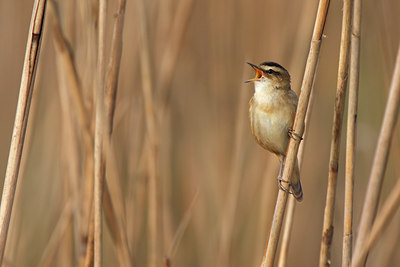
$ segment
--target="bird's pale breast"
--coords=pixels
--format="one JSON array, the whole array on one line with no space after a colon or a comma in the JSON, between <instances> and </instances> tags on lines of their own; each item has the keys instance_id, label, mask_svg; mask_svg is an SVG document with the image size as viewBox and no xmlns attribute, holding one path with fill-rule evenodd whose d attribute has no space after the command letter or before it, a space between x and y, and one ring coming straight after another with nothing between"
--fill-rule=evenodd
<instances>
[{"instance_id":1,"label":"bird's pale breast","mask_svg":"<svg viewBox=\"0 0 400 267\"><path fill-rule=\"evenodd\" d=\"M276 96L258 97L254 96L250 102L250 116L252 133L259 144L266 149L276 154L285 155L289 139L288 130L292 126L297 103L293 104L292 101L284 101L281 95L274 95Z\"/></svg>"}]
</instances>

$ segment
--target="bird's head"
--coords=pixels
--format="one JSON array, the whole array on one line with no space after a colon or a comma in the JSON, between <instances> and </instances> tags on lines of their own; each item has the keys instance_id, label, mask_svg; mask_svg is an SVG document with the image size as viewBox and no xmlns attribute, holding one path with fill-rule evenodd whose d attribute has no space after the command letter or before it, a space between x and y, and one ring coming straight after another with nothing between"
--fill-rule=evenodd
<instances>
[{"instance_id":1,"label":"bird's head","mask_svg":"<svg viewBox=\"0 0 400 267\"><path fill-rule=\"evenodd\" d=\"M247 62L256 72L255 78L248 80L244 82L254 82L258 85L262 85L268 87L272 86L276 89L290 89L290 76L287 70L283 67L277 63L273 62L264 62L257 66L257 65Z\"/></svg>"}]
</instances>

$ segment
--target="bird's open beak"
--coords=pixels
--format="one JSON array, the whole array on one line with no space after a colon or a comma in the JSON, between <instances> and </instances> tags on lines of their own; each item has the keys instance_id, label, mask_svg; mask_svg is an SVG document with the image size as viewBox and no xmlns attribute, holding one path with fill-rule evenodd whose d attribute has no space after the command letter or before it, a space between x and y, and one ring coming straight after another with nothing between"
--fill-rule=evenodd
<instances>
[{"instance_id":1,"label":"bird's open beak","mask_svg":"<svg viewBox=\"0 0 400 267\"><path fill-rule=\"evenodd\" d=\"M252 79L246 80L245 83L246 83L257 81L261 79L259 78L261 78L263 74L263 70L258 67L257 65L247 62L247 64L249 64L256 72L256 77Z\"/></svg>"}]
</instances>

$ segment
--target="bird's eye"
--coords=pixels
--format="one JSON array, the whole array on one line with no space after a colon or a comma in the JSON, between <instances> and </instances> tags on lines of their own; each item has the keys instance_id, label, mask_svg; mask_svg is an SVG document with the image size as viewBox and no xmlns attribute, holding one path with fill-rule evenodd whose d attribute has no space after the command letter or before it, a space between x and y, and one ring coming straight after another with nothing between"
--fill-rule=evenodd
<instances>
[{"instance_id":1,"label":"bird's eye","mask_svg":"<svg viewBox=\"0 0 400 267\"><path fill-rule=\"evenodd\" d=\"M266 72L269 74L273 74L274 72L272 69L268 69Z\"/></svg>"}]
</instances>

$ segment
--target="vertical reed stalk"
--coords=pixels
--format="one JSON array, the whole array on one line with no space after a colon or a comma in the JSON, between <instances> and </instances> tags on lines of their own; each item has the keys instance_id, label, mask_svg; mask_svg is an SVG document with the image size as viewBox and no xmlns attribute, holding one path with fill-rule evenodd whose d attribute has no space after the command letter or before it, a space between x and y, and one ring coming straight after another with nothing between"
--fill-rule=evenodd
<instances>
[{"instance_id":1,"label":"vertical reed stalk","mask_svg":"<svg viewBox=\"0 0 400 267\"><path fill-rule=\"evenodd\" d=\"M359 230L354 253L354 258L358 258L361 252L361 248L366 241L367 236L371 229L372 224L375 218L379 201L380 193L386 168L390 147L398 115L400 100L400 46L399 44L395 67L393 75L382 125L373 162L364 204L360 221ZM364 256L361 261L366 262L366 256Z\"/></svg>"},{"instance_id":2,"label":"vertical reed stalk","mask_svg":"<svg viewBox=\"0 0 400 267\"><path fill-rule=\"evenodd\" d=\"M109 137L111 135L113 128L113 123L115 107L117 90L118 86L118 76L120 68L121 57L122 53L122 44L123 46L122 37L123 33L125 12L126 0L119 0L117 9L114 15L114 23L112 40L111 45L111 51L110 60L107 69L105 84L105 98L107 125Z\"/></svg>"},{"instance_id":3,"label":"vertical reed stalk","mask_svg":"<svg viewBox=\"0 0 400 267\"><path fill-rule=\"evenodd\" d=\"M104 207L105 213L113 239L116 244L118 258L121 266L132 266L133 264L131 255L128 244L126 228L125 207L121 187L120 176L118 175L117 166L115 160L115 152L111 143L111 138L113 130L114 114L116 103L116 99L118 84L118 79L122 52L124 23L126 0L120 0L114 15L114 24L111 45L111 51L105 79L105 108L106 116L105 131L108 137L104 139L105 143L105 151L106 155L104 164L107 164L107 169L105 187Z\"/></svg>"},{"instance_id":4,"label":"vertical reed stalk","mask_svg":"<svg viewBox=\"0 0 400 267\"><path fill-rule=\"evenodd\" d=\"M20 165L25 136L26 128L28 120L31 100L40 48L46 4L47 0L36 0L34 3L30 25L22 74L20 88L11 143L10 148L2 196L0 208L0 266L3 260L12 208L13 204Z\"/></svg>"},{"instance_id":5,"label":"vertical reed stalk","mask_svg":"<svg viewBox=\"0 0 400 267\"><path fill-rule=\"evenodd\" d=\"M105 170L103 148L104 124L105 115L104 98L104 81L105 59L105 38L106 24L107 0L99 0L99 21L98 30L99 30L98 37L98 53L97 60L98 64L97 73L96 107L95 124L94 153L94 267L102 267L102 207L104 182Z\"/></svg>"},{"instance_id":6,"label":"vertical reed stalk","mask_svg":"<svg viewBox=\"0 0 400 267\"><path fill-rule=\"evenodd\" d=\"M323 32L330 1L328 0L321 0L319 3L314 29L309 52L304 76L300 94L299 102L293 126L294 132L301 136L304 131L304 122L306 114L312 86L317 64ZM273 266L278 243L286 205L287 197L287 193L280 189L279 191L272 224L267 246L261 266L268 267ZM288 151L283 172L283 179L291 181L290 180L299 146L299 140L296 141L291 139L288 146ZM287 183L282 185L288 187Z\"/></svg>"},{"instance_id":7,"label":"vertical reed stalk","mask_svg":"<svg viewBox=\"0 0 400 267\"><path fill-rule=\"evenodd\" d=\"M352 10L353 0L343 0L343 10L342 29L340 49L339 65L337 87L335 102L333 123L331 145L329 165L328 185L324 215L323 231L321 245L319 265L321 267L330 265L330 247L332 242L333 232L333 220L337 180L341 133L344 109L348 72L348 67L350 47L351 25Z\"/></svg>"},{"instance_id":8,"label":"vertical reed stalk","mask_svg":"<svg viewBox=\"0 0 400 267\"><path fill-rule=\"evenodd\" d=\"M57 49L57 56L61 61L58 65L61 69L58 73L65 76L64 80L68 87L67 94L61 98L71 97L74 110L80 126L83 131L85 144L91 144L86 147L93 155L93 148L92 146L94 138L91 132L88 120L88 113L84 105L82 91L79 84L77 72L74 65L71 52L68 48L68 42L62 31L59 22L60 18L55 5L54 1L50 1L51 10L55 16L54 25L55 37L55 46ZM126 2L121 0L118 5L114 18L114 26L109 64L108 64L105 82L105 98L107 117L107 122L105 125L105 131L108 135L105 151L107 155L106 160L109 164L114 157L115 153L110 147L109 141L111 137L113 120L118 82L118 78L122 49L122 36L125 7ZM115 227L110 230L117 247L120 265L132 265L130 253L126 237L126 228L124 214L124 207L119 176L116 171L111 171L112 183L105 183L104 187L105 215L110 228ZM111 169L116 170L112 167L116 164L111 164ZM109 195L112 190L112 196ZM118 211L118 216L115 212Z\"/></svg>"},{"instance_id":9,"label":"vertical reed stalk","mask_svg":"<svg viewBox=\"0 0 400 267\"><path fill-rule=\"evenodd\" d=\"M357 126L358 90L359 83L360 55L361 14L361 0L354 0L353 13L353 21L351 39L351 51L349 73L349 90L348 111L347 126L346 149L345 190L344 225L342 260L342 267L347 267L351 265L352 247L353 204L353 189L354 181L355 159L356 146Z\"/></svg>"},{"instance_id":10,"label":"vertical reed stalk","mask_svg":"<svg viewBox=\"0 0 400 267\"><path fill-rule=\"evenodd\" d=\"M140 42L140 57L142 80L142 88L144 100L147 138L149 143L147 166L148 168L148 189L149 191L148 196L149 200L148 203L149 207L148 212L149 235L148 240L148 266L153 267L157 266L158 250L158 239L159 235L158 230L158 225L159 216L157 178L158 174L157 169L157 156L158 144L156 132L156 124L155 109L153 101L153 89L152 70L150 54L150 49L148 28L145 4L145 0L137 0L139 21Z\"/></svg>"}]
</instances>

